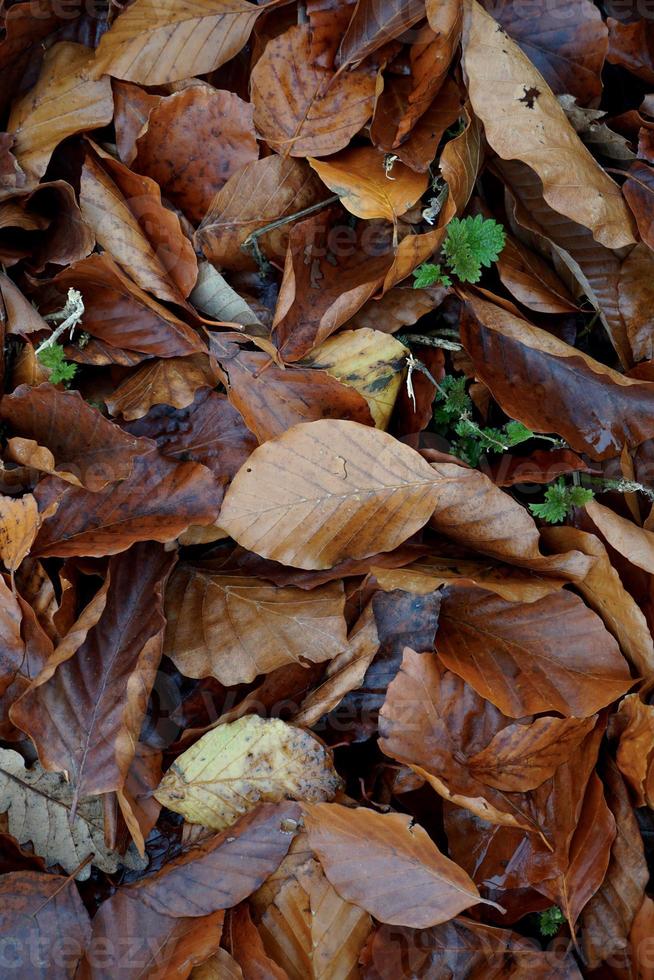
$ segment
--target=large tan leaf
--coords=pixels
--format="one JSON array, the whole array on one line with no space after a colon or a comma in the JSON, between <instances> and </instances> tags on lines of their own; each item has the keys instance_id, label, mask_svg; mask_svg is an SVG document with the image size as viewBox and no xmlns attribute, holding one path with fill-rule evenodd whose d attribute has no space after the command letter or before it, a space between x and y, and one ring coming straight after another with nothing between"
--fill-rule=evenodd
<instances>
[{"instance_id":1,"label":"large tan leaf","mask_svg":"<svg viewBox=\"0 0 654 980\"><path fill-rule=\"evenodd\" d=\"M40 179L44 174L53 151L62 140L76 133L101 127L112 121L113 101L110 79L106 76L94 80L88 75L93 59L93 50L80 44L61 42L47 50L37 83L30 91L14 102L7 126L7 131L16 135L14 150L21 166L31 178Z\"/></svg>"},{"instance_id":2,"label":"large tan leaf","mask_svg":"<svg viewBox=\"0 0 654 980\"><path fill-rule=\"evenodd\" d=\"M308 161L326 186L339 196L344 207L354 215L365 219L383 218L394 222L419 200L428 186L428 173L418 174L400 162L395 162L391 172L387 172L385 165L386 154L380 150L365 146L346 149L324 161L309 158Z\"/></svg>"},{"instance_id":3,"label":"large tan leaf","mask_svg":"<svg viewBox=\"0 0 654 980\"><path fill-rule=\"evenodd\" d=\"M544 79L520 48L475 0L467 0L464 33L464 63L470 99L475 112L483 122L489 144L503 160L517 159L528 165L542 180L544 198L554 210L590 229L596 240L610 248L617 248L635 243L633 223L619 186L599 167L568 121L564 111Z\"/></svg>"},{"instance_id":4,"label":"large tan leaf","mask_svg":"<svg viewBox=\"0 0 654 980\"><path fill-rule=\"evenodd\" d=\"M315 347L305 361L316 368L323 370L360 392L366 400L377 428L387 429L399 390L404 379L408 349L399 341L381 331L361 327L355 330L344 330Z\"/></svg>"},{"instance_id":5,"label":"large tan leaf","mask_svg":"<svg viewBox=\"0 0 654 980\"><path fill-rule=\"evenodd\" d=\"M138 284L162 300L183 305L185 298L194 286L197 275L197 263L192 245L183 233L177 216L163 206L159 186L147 177L134 174L123 164L106 154L100 157L87 153L80 181L80 205L84 219L94 231L97 241Z\"/></svg>"},{"instance_id":6,"label":"large tan leaf","mask_svg":"<svg viewBox=\"0 0 654 980\"><path fill-rule=\"evenodd\" d=\"M628 690L632 683L627 664L615 641L596 614L586 607L581 599L569 592L561 591L528 604L507 602L494 594L477 588L449 587L444 590L437 637L437 649L443 662L509 717L520 718L528 714L554 710L566 716L589 716Z\"/></svg>"},{"instance_id":7,"label":"large tan leaf","mask_svg":"<svg viewBox=\"0 0 654 980\"><path fill-rule=\"evenodd\" d=\"M96 55L96 74L105 73L145 85L159 85L211 72L230 59L243 47L261 10L244 0L137 0L113 22L110 30L102 37Z\"/></svg>"},{"instance_id":8,"label":"large tan leaf","mask_svg":"<svg viewBox=\"0 0 654 980\"><path fill-rule=\"evenodd\" d=\"M0 401L0 418L10 426L9 453L14 461L58 476L68 482L92 491L99 491L108 484L124 479L130 474L136 457L152 450L154 444L149 440L136 438L123 431L82 398L78 392L67 392L47 383L36 387L21 385Z\"/></svg>"},{"instance_id":9,"label":"large tan leaf","mask_svg":"<svg viewBox=\"0 0 654 980\"><path fill-rule=\"evenodd\" d=\"M408 815L396 813L381 813L360 807L352 809L336 804L322 803L304 807L309 846L315 851L331 884L344 899L365 909L381 922L423 928L446 921L465 909L483 901L474 884L465 872L441 853L422 827L413 823Z\"/></svg>"},{"instance_id":10,"label":"large tan leaf","mask_svg":"<svg viewBox=\"0 0 654 980\"><path fill-rule=\"evenodd\" d=\"M30 735L38 750L40 761L46 769L65 773L74 790L75 798L121 790L135 755L136 745L161 656L165 623L163 612L163 589L177 556L159 545L147 542L138 544L128 553L113 557L108 564L106 590L94 621L83 630L75 626L57 648L39 675L11 709L10 716L15 725Z\"/></svg>"},{"instance_id":11,"label":"large tan leaf","mask_svg":"<svg viewBox=\"0 0 654 980\"><path fill-rule=\"evenodd\" d=\"M381 431L351 422L324 420L295 426L279 437L261 445L238 472L226 495L219 523L238 543L262 556L303 568L328 568L347 557L359 558L395 548L425 524L438 498L438 482L428 464L418 454Z\"/></svg>"},{"instance_id":12,"label":"large tan leaf","mask_svg":"<svg viewBox=\"0 0 654 980\"><path fill-rule=\"evenodd\" d=\"M93 855L93 865L108 873L114 873L122 863L134 868L144 866L132 848L124 857L105 845L103 805L100 798L81 799L72 817L74 787L59 774L45 771L37 761L31 769L26 769L23 757L11 749L0 749L0 786L2 798L0 809L8 821L9 831L21 845L31 842L35 853L43 858L47 866L59 865L68 873L74 872L85 858ZM90 863L76 875L78 880L87 880L91 875Z\"/></svg>"},{"instance_id":13,"label":"large tan leaf","mask_svg":"<svg viewBox=\"0 0 654 980\"><path fill-rule=\"evenodd\" d=\"M311 733L287 724L278 719L262 719L255 715L249 715L210 731L174 761L155 793L156 798L165 806L184 815L187 820L218 830L228 828L242 815L253 809L260 801L277 802L288 798L313 802L332 798L341 783L328 752Z\"/></svg>"},{"instance_id":14,"label":"large tan leaf","mask_svg":"<svg viewBox=\"0 0 654 980\"><path fill-rule=\"evenodd\" d=\"M372 927L370 916L360 908L344 900L327 879L319 863L313 858L298 867L283 885L261 918L259 929L267 952L291 980L317 980L328 977L355 977L360 951Z\"/></svg>"},{"instance_id":15,"label":"large tan leaf","mask_svg":"<svg viewBox=\"0 0 654 980\"><path fill-rule=\"evenodd\" d=\"M311 35L309 25L302 24L291 28L269 42L250 75L251 98L255 108L255 124L262 137L272 148L283 155L300 156L322 156L342 149L371 116L375 91L375 76L368 71L358 70L338 74L313 64L311 57Z\"/></svg>"},{"instance_id":16,"label":"large tan leaf","mask_svg":"<svg viewBox=\"0 0 654 980\"><path fill-rule=\"evenodd\" d=\"M625 445L636 446L654 435L654 383L630 379L560 340L551 333L535 326L508 310L466 291L466 311L461 322L461 341L473 361L476 374L486 385L506 413L538 432L555 432L564 437L572 448L597 460L619 455Z\"/></svg>"},{"instance_id":17,"label":"large tan leaf","mask_svg":"<svg viewBox=\"0 0 654 980\"><path fill-rule=\"evenodd\" d=\"M332 659L346 648L346 626L343 614L344 596L342 583L329 583L308 592L291 586L279 587L253 577L221 571L209 562L198 566L181 566L172 578L166 594L166 651L182 673L189 677L215 676L225 686L251 682L258 674L267 673L287 663L317 663Z\"/></svg>"},{"instance_id":18,"label":"large tan leaf","mask_svg":"<svg viewBox=\"0 0 654 980\"><path fill-rule=\"evenodd\" d=\"M65 557L80 554L102 556L126 550L134 542L147 540L171 541L191 524L211 524L217 516L224 490L205 466L192 462L177 463L154 452L137 458L130 477L97 493L69 485L52 476L39 483L35 493L42 513L55 501L61 500L57 513L44 522L35 543L35 554Z\"/></svg>"},{"instance_id":19,"label":"large tan leaf","mask_svg":"<svg viewBox=\"0 0 654 980\"><path fill-rule=\"evenodd\" d=\"M195 240L210 261L223 268L235 270L256 268L256 262L250 250L241 248L247 237L258 228L301 211L326 198L326 193L320 182L304 161L290 157L284 158L274 154L248 164L232 176L214 198L196 233ZM264 256L283 262L291 223L288 223L257 238L257 243Z\"/></svg>"},{"instance_id":20,"label":"large tan leaf","mask_svg":"<svg viewBox=\"0 0 654 980\"><path fill-rule=\"evenodd\" d=\"M572 548L594 557L594 562L585 576L574 584L591 608L601 616L607 628L617 640L625 656L639 676L650 679L654 676L654 643L645 615L629 592L625 588L618 573L611 563L605 547L595 535L568 526L543 528L542 534L547 547L557 551Z\"/></svg>"}]
</instances>

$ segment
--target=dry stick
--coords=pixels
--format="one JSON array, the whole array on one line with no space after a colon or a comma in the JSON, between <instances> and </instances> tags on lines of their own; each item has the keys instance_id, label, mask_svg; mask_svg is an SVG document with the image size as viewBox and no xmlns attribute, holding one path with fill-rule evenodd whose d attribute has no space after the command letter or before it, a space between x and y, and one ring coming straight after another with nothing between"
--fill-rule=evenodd
<instances>
[{"instance_id":1,"label":"dry stick","mask_svg":"<svg viewBox=\"0 0 654 980\"><path fill-rule=\"evenodd\" d=\"M339 200L338 194L299 211L276 220L252 232L241 245L242 250L250 248L258 265L262 274L266 274L266 271L270 264L260 251L257 240L262 235L295 220L308 216Z\"/></svg>"}]
</instances>

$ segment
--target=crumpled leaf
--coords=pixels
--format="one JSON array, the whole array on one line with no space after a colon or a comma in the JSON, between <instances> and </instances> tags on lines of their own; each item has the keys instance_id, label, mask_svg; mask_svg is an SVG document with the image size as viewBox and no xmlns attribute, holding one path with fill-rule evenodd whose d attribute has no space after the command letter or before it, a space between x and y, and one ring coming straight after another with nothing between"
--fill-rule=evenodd
<instances>
[{"instance_id":1,"label":"crumpled leaf","mask_svg":"<svg viewBox=\"0 0 654 980\"><path fill-rule=\"evenodd\" d=\"M226 686L250 682L259 674L267 673L287 663L317 663L332 659L344 651L346 644L346 627L343 611L345 599L341 583L329 583L308 592L291 586L278 587L256 578L224 571L208 562L195 566L180 566L170 582L166 597L166 652L187 677L214 676Z\"/></svg>"},{"instance_id":2,"label":"crumpled leaf","mask_svg":"<svg viewBox=\"0 0 654 980\"><path fill-rule=\"evenodd\" d=\"M0 559L9 571L15 572L30 550L41 523L37 502L32 494L26 494L19 498L12 498L2 494L0 498Z\"/></svg>"},{"instance_id":3,"label":"crumpled leaf","mask_svg":"<svg viewBox=\"0 0 654 980\"><path fill-rule=\"evenodd\" d=\"M371 72L360 69L337 74L313 64L310 55L310 27L302 24L290 28L282 34L270 40L252 72L250 81L255 124L259 132L270 147L285 156L323 156L342 149L371 116L375 89L375 77Z\"/></svg>"},{"instance_id":4,"label":"crumpled leaf","mask_svg":"<svg viewBox=\"0 0 654 980\"><path fill-rule=\"evenodd\" d=\"M239 817L253 809L259 801L276 802L288 798L312 802L332 798L340 783L328 753L310 733L275 719L264 720L255 715L249 715L236 721L223 725L208 733L176 759L155 793L156 798L167 807L183 814L189 821L220 830L230 827Z\"/></svg>"},{"instance_id":5,"label":"crumpled leaf","mask_svg":"<svg viewBox=\"0 0 654 980\"><path fill-rule=\"evenodd\" d=\"M366 912L342 898L327 879L319 863L314 858L294 869L263 914L258 928L266 950L290 980L307 980L327 975L348 977L356 970L360 951L372 927L372 921Z\"/></svg>"},{"instance_id":6,"label":"crumpled leaf","mask_svg":"<svg viewBox=\"0 0 654 980\"><path fill-rule=\"evenodd\" d=\"M71 875L88 856L93 855L92 864L109 874L115 872L121 864L133 868L142 868L145 864L132 849L123 856L106 846L104 839L104 821L102 800L96 797L80 800L73 817L72 812L74 789L60 774L45 771L37 761L31 769L26 769L23 758L15 750L2 748L0 752L0 784L2 788L1 811L7 814L10 833L21 843L32 843L35 853L42 857L49 868L57 865ZM75 877L79 880L87 880L92 872L90 862Z\"/></svg>"}]
</instances>

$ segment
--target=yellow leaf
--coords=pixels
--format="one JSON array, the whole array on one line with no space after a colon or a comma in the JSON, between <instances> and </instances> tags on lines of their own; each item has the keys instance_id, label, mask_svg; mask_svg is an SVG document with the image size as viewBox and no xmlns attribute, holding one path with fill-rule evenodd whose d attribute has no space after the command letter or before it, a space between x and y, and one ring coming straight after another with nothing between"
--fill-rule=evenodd
<instances>
[{"instance_id":1,"label":"yellow leaf","mask_svg":"<svg viewBox=\"0 0 654 980\"><path fill-rule=\"evenodd\" d=\"M393 336L368 328L340 332L315 348L306 360L311 366L324 370L342 382L355 388L367 400L376 428L387 429L398 392L404 379L408 349Z\"/></svg>"},{"instance_id":2,"label":"yellow leaf","mask_svg":"<svg viewBox=\"0 0 654 980\"><path fill-rule=\"evenodd\" d=\"M251 715L210 731L176 760L166 774L155 794L157 800L170 809L180 813L191 823L198 823L219 831L231 826L241 815L253 809L261 802L280 802L283 798L315 802L331 799L341 784L328 752L312 734L277 719L264 719Z\"/></svg>"}]
</instances>

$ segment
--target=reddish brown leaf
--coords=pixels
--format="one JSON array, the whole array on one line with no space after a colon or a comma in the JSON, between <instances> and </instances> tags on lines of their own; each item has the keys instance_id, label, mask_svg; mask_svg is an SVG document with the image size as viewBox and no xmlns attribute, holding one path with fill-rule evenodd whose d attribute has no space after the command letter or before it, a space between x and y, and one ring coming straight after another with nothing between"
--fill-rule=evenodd
<instances>
[{"instance_id":1,"label":"reddish brown leaf","mask_svg":"<svg viewBox=\"0 0 654 980\"><path fill-rule=\"evenodd\" d=\"M78 964L91 937L91 926L88 915L72 879L33 871L17 871L2 875L0 885L3 907L3 931L12 944L12 963L36 980L70 980L75 976Z\"/></svg>"},{"instance_id":2,"label":"reddish brown leaf","mask_svg":"<svg viewBox=\"0 0 654 980\"><path fill-rule=\"evenodd\" d=\"M352 18L339 48L337 60L341 67L362 61L367 56L411 27L425 15L424 4L419 0L359 0Z\"/></svg>"},{"instance_id":3,"label":"reddish brown leaf","mask_svg":"<svg viewBox=\"0 0 654 980\"><path fill-rule=\"evenodd\" d=\"M528 604L507 602L498 596L477 588L449 587L444 590L437 643L438 652L443 662L510 717L519 718L527 714L555 710L567 717L587 717L628 690L632 683L627 665L616 642L596 615L578 597L567 591L560 591ZM592 665L588 661L589 644L593 651Z\"/></svg>"},{"instance_id":4,"label":"reddish brown leaf","mask_svg":"<svg viewBox=\"0 0 654 980\"><path fill-rule=\"evenodd\" d=\"M446 921L462 910L482 901L473 883L461 869L441 853L420 825L413 825L409 816L393 813L382 814L365 808L350 809L337 804L321 803L303 806L309 845L317 854L328 878L341 896L367 910L379 920L391 924L423 928ZM392 890L386 887L389 875L393 882Z\"/></svg>"},{"instance_id":5,"label":"reddish brown leaf","mask_svg":"<svg viewBox=\"0 0 654 980\"><path fill-rule=\"evenodd\" d=\"M251 95L254 106L254 118L257 129L270 147L285 156L321 156L335 152L347 145L350 139L370 118L375 90L375 77L370 71L357 70L335 74L331 71L312 64L309 25L297 25L269 42L251 74Z\"/></svg>"},{"instance_id":6,"label":"reddish brown leaf","mask_svg":"<svg viewBox=\"0 0 654 980\"><path fill-rule=\"evenodd\" d=\"M64 772L75 787L76 798L121 790L133 759L136 744L161 656L165 621L163 615L163 590L176 556L155 544L138 544L128 553L112 559L108 566L108 587L100 616L81 644L63 643L11 712L12 722L28 733L38 747L40 761L46 769Z\"/></svg>"},{"instance_id":7,"label":"reddish brown leaf","mask_svg":"<svg viewBox=\"0 0 654 980\"><path fill-rule=\"evenodd\" d=\"M196 233L195 240L208 259L218 266L232 270L257 268L251 250L243 246L248 236L265 225L300 212L326 198L327 193L315 175L303 161L274 154L259 160L255 160L233 174L212 201ZM257 243L263 255L281 265L284 261L291 224L287 222L278 228L257 237Z\"/></svg>"},{"instance_id":8,"label":"reddish brown leaf","mask_svg":"<svg viewBox=\"0 0 654 980\"><path fill-rule=\"evenodd\" d=\"M153 406L166 405L175 408L186 408L192 404L199 390L213 388L217 380L217 374L211 360L204 354L197 353L187 357L174 357L146 362L117 387L106 399L107 407L113 416L120 415L128 421L143 418Z\"/></svg>"},{"instance_id":9,"label":"reddish brown leaf","mask_svg":"<svg viewBox=\"0 0 654 980\"><path fill-rule=\"evenodd\" d=\"M253 126L252 107L230 92L213 89L204 85L195 85L162 99L151 111L143 132L136 142L137 153L133 165L135 170L155 180L165 196L195 224L203 219L214 196L232 175L258 158L258 147ZM189 159L189 146L196 147Z\"/></svg>"},{"instance_id":10,"label":"reddish brown leaf","mask_svg":"<svg viewBox=\"0 0 654 980\"><path fill-rule=\"evenodd\" d=\"M67 484L54 477L49 477L38 485L35 495L42 511L55 501L61 500L56 514L44 523L36 540L35 553L42 556L107 555L126 550L133 543L146 540L165 541L173 539L191 524L208 524L214 521L218 513L223 491L208 469L196 463L186 462L178 464L154 452L138 458L129 478L98 493L93 493Z\"/></svg>"},{"instance_id":11,"label":"reddish brown leaf","mask_svg":"<svg viewBox=\"0 0 654 980\"><path fill-rule=\"evenodd\" d=\"M126 433L81 398L78 392L63 392L49 383L33 388L23 385L0 400L0 417L10 428L10 453L15 461L58 476L68 482L95 492L130 475L136 457L150 451L153 446L150 440L134 438Z\"/></svg>"}]
</instances>

